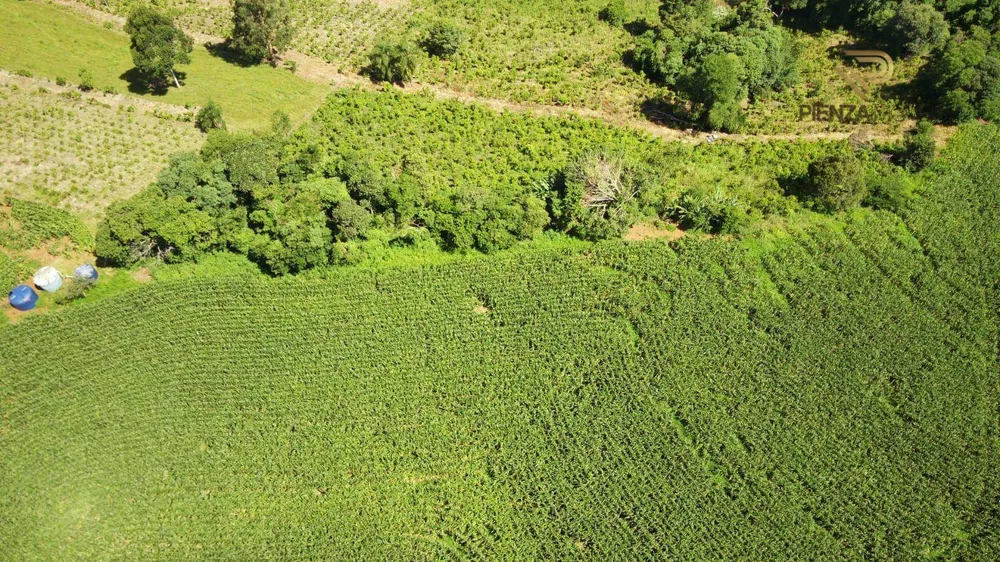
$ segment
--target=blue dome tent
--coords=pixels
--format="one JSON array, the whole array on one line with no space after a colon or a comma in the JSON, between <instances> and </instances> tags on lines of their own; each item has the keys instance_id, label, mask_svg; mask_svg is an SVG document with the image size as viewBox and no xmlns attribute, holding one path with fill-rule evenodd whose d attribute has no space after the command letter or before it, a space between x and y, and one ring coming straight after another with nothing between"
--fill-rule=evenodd
<instances>
[{"instance_id":1,"label":"blue dome tent","mask_svg":"<svg viewBox=\"0 0 1000 562\"><path fill-rule=\"evenodd\" d=\"M27 311L33 309L38 299L37 293L30 287L22 284L15 287L11 290L8 296L9 301L12 307L21 311Z\"/></svg>"},{"instance_id":2,"label":"blue dome tent","mask_svg":"<svg viewBox=\"0 0 1000 562\"><path fill-rule=\"evenodd\" d=\"M84 281L93 282L98 279L98 271L91 264L83 264L74 269L73 275L74 279Z\"/></svg>"}]
</instances>

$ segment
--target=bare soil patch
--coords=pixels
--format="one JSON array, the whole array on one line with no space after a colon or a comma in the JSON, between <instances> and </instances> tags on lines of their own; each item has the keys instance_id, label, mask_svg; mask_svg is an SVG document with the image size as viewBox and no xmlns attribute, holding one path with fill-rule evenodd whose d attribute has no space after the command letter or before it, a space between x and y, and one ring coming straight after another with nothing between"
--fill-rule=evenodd
<instances>
[{"instance_id":1,"label":"bare soil patch","mask_svg":"<svg viewBox=\"0 0 1000 562\"><path fill-rule=\"evenodd\" d=\"M138 282L143 283L147 283L153 280L149 270L145 266L135 271L131 274L132 279Z\"/></svg>"},{"instance_id":2,"label":"bare soil patch","mask_svg":"<svg viewBox=\"0 0 1000 562\"><path fill-rule=\"evenodd\" d=\"M632 226L623 238L628 241L639 241L657 239L662 239L672 241L684 237L686 232L678 228L662 228L647 224L641 223Z\"/></svg>"}]
</instances>

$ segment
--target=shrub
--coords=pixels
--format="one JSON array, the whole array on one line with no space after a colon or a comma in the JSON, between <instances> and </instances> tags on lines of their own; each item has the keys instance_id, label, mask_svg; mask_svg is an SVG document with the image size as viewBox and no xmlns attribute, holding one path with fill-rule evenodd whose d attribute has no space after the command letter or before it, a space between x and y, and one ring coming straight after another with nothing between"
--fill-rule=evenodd
<instances>
[{"instance_id":1,"label":"shrub","mask_svg":"<svg viewBox=\"0 0 1000 562\"><path fill-rule=\"evenodd\" d=\"M818 209L829 212L842 211L858 205L868 194L863 168L860 162L854 154L829 156L813 162L809 165L809 172L810 180L807 195Z\"/></svg>"},{"instance_id":2,"label":"shrub","mask_svg":"<svg viewBox=\"0 0 1000 562\"><path fill-rule=\"evenodd\" d=\"M933 137L933 124L926 120L921 120L914 129L906 134L904 147L903 162L906 168L911 171L919 171L930 165L934 161L936 150L936 143Z\"/></svg>"},{"instance_id":3,"label":"shrub","mask_svg":"<svg viewBox=\"0 0 1000 562\"><path fill-rule=\"evenodd\" d=\"M553 205L557 223L564 231L586 239L595 240L619 236L635 222L638 212L636 199L643 187L644 179L636 166L628 162L621 153L600 150L586 152L569 164L562 177L560 193Z\"/></svg>"},{"instance_id":4,"label":"shrub","mask_svg":"<svg viewBox=\"0 0 1000 562\"><path fill-rule=\"evenodd\" d=\"M443 21L438 21L431 26L427 31L425 36L421 42L421 46L429 55L447 59L457 54L464 44L466 39L464 31L454 24Z\"/></svg>"},{"instance_id":5,"label":"shrub","mask_svg":"<svg viewBox=\"0 0 1000 562\"><path fill-rule=\"evenodd\" d=\"M379 42L369 56L369 64L368 71L373 81L398 83L403 84L411 80L416 69L417 63L416 57L411 46L406 42L395 43Z\"/></svg>"},{"instance_id":6,"label":"shrub","mask_svg":"<svg viewBox=\"0 0 1000 562\"><path fill-rule=\"evenodd\" d=\"M74 278L66 281L61 292L57 295L56 300L57 304L64 304L84 298L89 290L94 284L93 280L76 279Z\"/></svg>"},{"instance_id":7,"label":"shrub","mask_svg":"<svg viewBox=\"0 0 1000 562\"><path fill-rule=\"evenodd\" d=\"M226 130L226 125L222 115L222 110L220 106L210 99L207 104L198 111L195 117L195 124L197 128L203 132L207 132L213 129L217 129Z\"/></svg>"},{"instance_id":8,"label":"shrub","mask_svg":"<svg viewBox=\"0 0 1000 562\"><path fill-rule=\"evenodd\" d=\"M864 204L873 208L897 212L903 209L907 201L911 199L914 191L914 182L911 175L900 169L886 166L887 170L880 170L870 175L870 195L865 199Z\"/></svg>"},{"instance_id":9,"label":"shrub","mask_svg":"<svg viewBox=\"0 0 1000 562\"><path fill-rule=\"evenodd\" d=\"M284 67L288 70L293 74L297 72L297 62L293 60L288 60L284 62Z\"/></svg>"},{"instance_id":10,"label":"shrub","mask_svg":"<svg viewBox=\"0 0 1000 562\"><path fill-rule=\"evenodd\" d=\"M278 137L283 137L288 135L292 129L292 124L289 115L283 111L279 110L275 110L272 114L270 121L271 132Z\"/></svg>"},{"instance_id":11,"label":"shrub","mask_svg":"<svg viewBox=\"0 0 1000 562\"><path fill-rule=\"evenodd\" d=\"M31 71L24 69L19 69L14 72L14 74L19 76L31 78L33 75Z\"/></svg>"},{"instance_id":12,"label":"shrub","mask_svg":"<svg viewBox=\"0 0 1000 562\"><path fill-rule=\"evenodd\" d=\"M94 82L94 78L92 72L85 68L83 68L78 72L79 84L79 88L83 91L88 91L93 90L95 86Z\"/></svg>"},{"instance_id":13,"label":"shrub","mask_svg":"<svg viewBox=\"0 0 1000 562\"><path fill-rule=\"evenodd\" d=\"M66 78L59 76L61 77L56 77L55 81L58 86L66 86L67 82Z\"/></svg>"},{"instance_id":14,"label":"shrub","mask_svg":"<svg viewBox=\"0 0 1000 562\"><path fill-rule=\"evenodd\" d=\"M717 189L713 194L696 193L692 191L684 192L670 213L683 229L691 229L713 234L735 234L749 221L749 215L746 206L736 198L726 196L721 189Z\"/></svg>"},{"instance_id":15,"label":"shrub","mask_svg":"<svg viewBox=\"0 0 1000 562\"><path fill-rule=\"evenodd\" d=\"M629 15L624 0L612 0L608 5L599 12L599 18L613 26L617 27L621 27L627 22Z\"/></svg>"}]
</instances>

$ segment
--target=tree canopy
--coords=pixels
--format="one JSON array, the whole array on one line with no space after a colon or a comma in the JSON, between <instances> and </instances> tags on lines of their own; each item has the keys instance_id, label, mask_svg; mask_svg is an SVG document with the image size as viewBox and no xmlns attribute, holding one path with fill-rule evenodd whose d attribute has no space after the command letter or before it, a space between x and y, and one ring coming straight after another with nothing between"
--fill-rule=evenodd
<instances>
[{"instance_id":1,"label":"tree canopy","mask_svg":"<svg viewBox=\"0 0 1000 562\"><path fill-rule=\"evenodd\" d=\"M287 0L235 0L233 7L233 28L230 44L233 49L249 61L256 63L266 61L276 65L294 35L290 8Z\"/></svg>"},{"instance_id":2,"label":"tree canopy","mask_svg":"<svg viewBox=\"0 0 1000 562\"><path fill-rule=\"evenodd\" d=\"M652 79L677 90L700 107L699 114L705 126L730 131L738 130L744 123L737 109L746 98L756 98L791 85L797 80L797 62L799 50L788 31L774 24L772 12L764 0L749 0L734 8L717 9L710 0L687 2L666 0L660 6L661 25L637 38L633 56L636 66Z\"/></svg>"},{"instance_id":3,"label":"tree canopy","mask_svg":"<svg viewBox=\"0 0 1000 562\"><path fill-rule=\"evenodd\" d=\"M147 6L139 5L130 12L125 25L125 30L131 40L131 51L133 62L140 73L155 84L165 84L172 78L176 86L181 87L175 72L175 65L190 63L190 54L193 48L192 39L180 30L174 23L172 18Z\"/></svg>"}]
</instances>

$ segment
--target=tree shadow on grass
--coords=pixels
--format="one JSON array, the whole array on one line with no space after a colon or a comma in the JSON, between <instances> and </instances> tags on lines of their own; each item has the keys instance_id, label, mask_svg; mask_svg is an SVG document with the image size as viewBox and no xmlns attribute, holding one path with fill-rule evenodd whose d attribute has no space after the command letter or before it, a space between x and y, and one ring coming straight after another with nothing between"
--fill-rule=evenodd
<instances>
[{"instance_id":1,"label":"tree shadow on grass","mask_svg":"<svg viewBox=\"0 0 1000 562\"><path fill-rule=\"evenodd\" d=\"M125 80L128 84L128 92L140 95L165 95L173 84L171 79L164 81L151 80L136 68L132 68L119 76L120 79ZM178 80L182 85L186 76L186 72L174 70Z\"/></svg>"},{"instance_id":2,"label":"tree shadow on grass","mask_svg":"<svg viewBox=\"0 0 1000 562\"><path fill-rule=\"evenodd\" d=\"M658 97L644 100L640 106L640 112L646 119L652 123L674 129L699 131L703 128L697 122L696 116L691 113L688 108L682 105L670 102L662 98Z\"/></svg>"},{"instance_id":3,"label":"tree shadow on grass","mask_svg":"<svg viewBox=\"0 0 1000 562\"><path fill-rule=\"evenodd\" d=\"M654 29L654 26L644 19L637 19L624 25L623 28L631 35L637 37L642 35L648 31Z\"/></svg>"},{"instance_id":4,"label":"tree shadow on grass","mask_svg":"<svg viewBox=\"0 0 1000 562\"><path fill-rule=\"evenodd\" d=\"M785 196L794 197L800 201L807 201L809 198L811 183L808 173L802 174L788 174L780 176L776 178L779 187L783 192Z\"/></svg>"},{"instance_id":5,"label":"tree shadow on grass","mask_svg":"<svg viewBox=\"0 0 1000 562\"><path fill-rule=\"evenodd\" d=\"M210 55L219 58L228 63L242 67L252 67L262 63L259 61L255 61L249 59L233 49L228 41L215 43L205 43L204 46Z\"/></svg>"}]
</instances>

